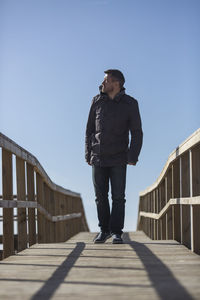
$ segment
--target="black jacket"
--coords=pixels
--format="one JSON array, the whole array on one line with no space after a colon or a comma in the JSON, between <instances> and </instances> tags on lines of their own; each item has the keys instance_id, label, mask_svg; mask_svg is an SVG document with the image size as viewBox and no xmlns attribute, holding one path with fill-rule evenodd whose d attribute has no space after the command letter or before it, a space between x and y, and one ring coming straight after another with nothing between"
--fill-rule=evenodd
<instances>
[{"instance_id":1,"label":"black jacket","mask_svg":"<svg viewBox=\"0 0 200 300\"><path fill-rule=\"evenodd\" d=\"M108 95L102 92L99 86L100 94L99 94L93 98L86 127L85 146L85 157L86 161L98 166L111 166L127 164L128 162L136 163L142 146L143 132L142 133L141 120L137 100L130 96L125 94L125 87L116 95L114 99L110 99ZM129 146L129 130L131 134L130 148Z\"/></svg>"}]
</instances>

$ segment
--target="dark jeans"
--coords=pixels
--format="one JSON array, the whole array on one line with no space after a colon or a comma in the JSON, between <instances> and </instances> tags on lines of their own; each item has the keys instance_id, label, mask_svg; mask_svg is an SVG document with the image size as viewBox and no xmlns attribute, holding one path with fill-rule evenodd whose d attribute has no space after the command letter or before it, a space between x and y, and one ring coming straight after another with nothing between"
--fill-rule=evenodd
<instances>
[{"instance_id":1,"label":"dark jeans","mask_svg":"<svg viewBox=\"0 0 200 300\"><path fill-rule=\"evenodd\" d=\"M106 232L111 231L111 233L117 233L122 234L123 232L122 230L124 226L125 206L125 197L126 175L126 165L107 167L101 167L92 165L92 176L96 198L97 212L98 216L99 224L98 224L102 231ZM109 188L109 179L111 183L112 208L110 212L110 208L108 196Z\"/></svg>"}]
</instances>

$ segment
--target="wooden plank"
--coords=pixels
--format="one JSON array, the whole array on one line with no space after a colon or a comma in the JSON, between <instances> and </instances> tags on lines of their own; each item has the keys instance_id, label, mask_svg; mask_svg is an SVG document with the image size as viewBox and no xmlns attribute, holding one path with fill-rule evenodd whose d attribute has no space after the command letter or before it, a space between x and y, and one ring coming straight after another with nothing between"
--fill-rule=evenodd
<instances>
[{"instance_id":1,"label":"wooden plank","mask_svg":"<svg viewBox=\"0 0 200 300\"><path fill-rule=\"evenodd\" d=\"M3 211L3 258L5 258L9 256L14 254L14 239L13 212L13 208L4 208ZM12 153L9 152L4 149L2 149L2 191L3 199L13 200L13 182L12 161Z\"/></svg>"},{"instance_id":2,"label":"wooden plank","mask_svg":"<svg viewBox=\"0 0 200 300\"><path fill-rule=\"evenodd\" d=\"M164 215L161 219L161 234L162 240L166 240L166 215Z\"/></svg>"},{"instance_id":3,"label":"wooden plank","mask_svg":"<svg viewBox=\"0 0 200 300\"><path fill-rule=\"evenodd\" d=\"M176 198L180 197L180 161L178 158L173 164L173 186L174 196L172 197Z\"/></svg>"},{"instance_id":4,"label":"wooden plank","mask_svg":"<svg viewBox=\"0 0 200 300\"><path fill-rule=\"evenodd\" d=\"M54 192L55 209L55 215L59 215L60 211L59 210L59 194L58 192ZM58 242L59 242L60 237L59 236L59 225L57 222L55 225L55 241Z\"/></svg>"},{"instance_id":5,"label":"wooden plank","mask_svg":"<svg viewBox=\"0 0 200 300\"><path fill-rule=\"evenodd\" d=\"M29 152L17 144L6 136L1 133L0 134L0 145L1 147L9 152L11 152L20 158L34 166L37 172L38 173L43 177L43 181L44 181L48 184L50 188L61 193L66 194L64 195L80 196L80 194L64 188L52 182L43 168L35 156L34 156Z\"/></svg>"},{"instance_id":6,"label":"wooden plank","mask_svg":"<svg viewBox=\"0 0 200 300\"><path fill-rule=\"evenodd\" d=\"M191 240L190 225L191 227L190 220L190 206L188 205L182 205L182 243L190 249L191 249Z\"/></svg>"},{"instance_id":7,"label":"wooden plank","mask_svg":"<svg viewBox=\"0 0 200 300\"><path fill-rule=\"evenodd\" d=\"M54 196L54 192L51 188L50 191L50 203L49 208L51 215L55 215L55 205ZM55 242L55 222L51 222L50 225L50 240L51 244L53 242Z\"/></svg>"},{"instance_id":8,"label":"wooden plank","mask_svg":"<svg viewBox=\"0 0 200 300\"><path fill-rule=\"evenodd\" d=\"M17 222L18 226L18 251L21 251L27 248L27 240L28 240L27 236L27 232L26 213L26 208L18 208L17 211L18 218ZM25 163L21 158L17 157L16 158L16 168L17 188L17 199L22 201L26 201L26 197L25 178Z\"/></svg>"},{"instance_id":9,"label":"wooden plank","mask_svg":"<svg viewBox=\"0 0 200 300\"><path fill-rule=\"evenodd\" d=\"M195 132L185 141L171 153L161 173L155 183L150 186L144 190L145 191L140 192L140 196L142 196L150 192L154 189L160 184L164 177L167 170L172 162L173 162L179 157L191 148L193 147L200 142L200 128Z\"/></svg>"},{"instance_id":10,"label":"wooden plank","mask_svg":"<svg viewBox=\"0 0 200 300\"><path fill-rule=\"evenodd\" d=\"M200 286L199 282L200 274L200 257L175 241L151 241L143 232L134 232L123 234L125 243L120 245L115 245L111 243L112 239L108 239L105 244L97 245L92 242L96 233L86 233L84 232L76 235L67 242L50 244L37 244L15 256L0 262L1 271L0 276L1 281L0 298L9 300L16 299L24 300L27 299L87 299L92 300L96 299L127 300L144 300L151 299L155 300L166 299L176 299L185 300L200 299Z\"/></svg>"},{"instance_id":11,"label":"wooden plank","mask_svg":"<svg viewBox=\"0 0 200 300\"><path fill-rule=\"evenodd\" d=\"M200 144L197 144L192 150L192 169L193 187L193 196L197 196L200 195Z\"/></svg>"},{"instance_id":12,"label":"wooden plank","mask_svg":"<svg viewBox=\"0 0 200 300\"><path fill-rule=\"evenodd\" d=\"M68 209L69 213L72 213L72 198L70 195L68 198ZM72 237L74 235L73 228L73 224L74 223L70 222L69 226L70 230L69 228L70 233L70 237Z\"/></svg>"},{"instance_id":13,"label":"wooden plank","mask_svg":"<svg viewBox=\"0 0 200 300\"><path fill-rule=\"evenodd\" d=\"M157 227L158 225L157 230L158 233L157 234L157 239L160 240L161 240L162 236L161 238L161 231L162 227L161 229L162 223L161 225L161 220L157 220L157 225L158 223Z\"/></svg>"},{"instance_id":14,"label":"wooden plank","mask_svg":"<svg viewBox=\"0 0 200 300\"><path fill-rule=\"evenodd\" d=\"M194 249L193 249L196 253L200 254L200 205L193 205L193 236L193 245Z\"/></svg>"},{"instance_id":15,"label":"wooden plank","mask_svg":"<svg viewBox=\"0 0 200 300\"><path fill-rule=\"evenodd\" d=\"M161 218L164 214L166 214L169 209L171 205L181 205L179 204L186 205L199 205L200 203L200 196L194 196L196 197L180 198L170 199L160 212L159 214L154 213L150 213L142 211L141 210L139 215L142 216L150 218L157 219Z\"/></svg>"},{"instance_id":16,"label":"wooden plank","mask_svg":"<svg viewBox=\"0 0 200 300\"><path fill-rule=\"evenodd\" d=\"M173 227L172 220L173 222L172 217L172 207L170 207L167 213L167 234L166 238L169 239L173 239Z\"/></svg>"},{"instance_id":17,"label":"wooden plank","mask_svg":"<svg viewBox=\"0 0 200 300\"><path fill-rule=\"evenodd\" d=\"M183 154L181 158L182 158L182 169L181 167L182 175L182 193L181 197L190 197L190 184L189 167L189 151L184 154Z\"/></svg>"},{"instance_id":18,"label":"wooden plank","mask_svg":"<svg viewBox=\"0 0 200 300\"><path fill-rule=\"evenodd\" d=\"M173 239L179 242L181 242L181 235L180 218L180 205L174 205L173 208Z\"/></svg>"},{"instance_id":19,"label":"wooden plank","mask_svg":"<svg viewBox=\"0 0 200 300\"><path fill-rule=\"evenodd\" d=\"M44 190L43 181L41 175L38 173L36 173L36 184L37 196L37 200L38 204L40 204L43 208L44 204ZM44 217L40 211L41 210L37 210L37 214L38 232L38 243L42 243L44 241L45 235L44 218Z\"/></svg>"},{"instance_id":20,"label":"wooden plank","mask_svg":"<svg viewBox=\"0 0 200 300\"><path fill-rule=\"evenodd\" d=\"M69 226L69 222L71 221L66 221L65 224L65 235L67 241L70 237ZM68 197L66 194L64 197L64 213L67 214L68 212Z\"/></svg>"},{"instance_id":21,"label":"wooden plank","mask_svg":"<svg viewBox=\"0 0 200 300\"><path fill-rule=\"evenodd\" d=\"M166 204L166 200L165 185L165 181L164 179L161 183L160 187L160 191L161 203L161 210Z\"/></svg>"},{"instance_id":22,"label":"wooden plank","mask_svg":"<svg viewBox=\"0 0 200 300\"><path fill-rule=\"evenodd\" d=\"M28 242L29 240L29 246L30 246L36 243L36 227L35 212L35 208L28 208L28 225L29 237ZM34 170L33 166L28 163L26 164L27 172L27 191L28 201L35 201L34 182Z\"/></svg>"},{"instance_id":23,"label":"wooden plank","mask_svg":"<svg viewBox=\"0 0 200 300\"><path fill-rule=\"evenodd\" d=\"M50 241L50 225L51 221L46 218L44 220L44 241L45 243L49 243ZM44 181L44 207L49 214L49 208L50 196L48 187L46 183Z\"/></svg>"},{"instance_id":24,"label":"wooden plank","mask_svg":"<svg viewBox=\"0 0 200 300\"><path fill-rule=\"evenodd\" d=\"M66 234L65 225L65 221L61 221L63 222L60 222L60 238L61 242L66 241ZM64 215L64 195L62 194L60 194L60 203L59 205L60 215Z\"/></svg>"}]
</instances>

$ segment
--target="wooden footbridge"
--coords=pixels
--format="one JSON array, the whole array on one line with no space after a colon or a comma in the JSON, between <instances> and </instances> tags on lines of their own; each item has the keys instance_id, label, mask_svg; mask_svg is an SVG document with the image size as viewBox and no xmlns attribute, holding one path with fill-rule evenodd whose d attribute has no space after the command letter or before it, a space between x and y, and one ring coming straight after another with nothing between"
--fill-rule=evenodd
<instances>
[{"instance_id":1,"label":"wooden footbridge","mask_svg":"<svg viewBox=\"0 0 200 300\"><path fill-rule=\"evenodd\" d=\"M52 182L36 158L4 135L0 133L0 145L2 149L2 193L0 204L3 213L1 217L3 232L0 241L2 245L0 267L0 299L70 299L170 299L200 299L200 128L182 144L169 156L168 160L156 182L140 194L137 231L123 234L124 244L112 244L110 239L103 244L94 244L93 239L96 234L89 231L80 194L65 189ZM17 195L13 195L13 182L16 178ZM13 167L16 162L16 175Z\"/></svg>"}]
</instances>

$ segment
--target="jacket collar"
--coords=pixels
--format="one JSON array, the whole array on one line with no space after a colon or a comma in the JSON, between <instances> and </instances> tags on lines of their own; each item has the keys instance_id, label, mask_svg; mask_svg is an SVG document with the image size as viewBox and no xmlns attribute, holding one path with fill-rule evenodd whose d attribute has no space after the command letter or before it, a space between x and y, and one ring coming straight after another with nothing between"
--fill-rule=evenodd
<instances>
[{"instance_id":1,"label":"jacket collar","mask_svg":"<svg viewBox=\"0 0 200 300\"><path fill-rule=\"evenodd\" d=\"M119 102L121 98L125 93L125 89L124 86L116 96L115 96L113 100L117 102ZM102 85L99 86L100 96L103 98L107 98L108 96L106 93L102 92Z\"/></svg>"}]
</instances>

